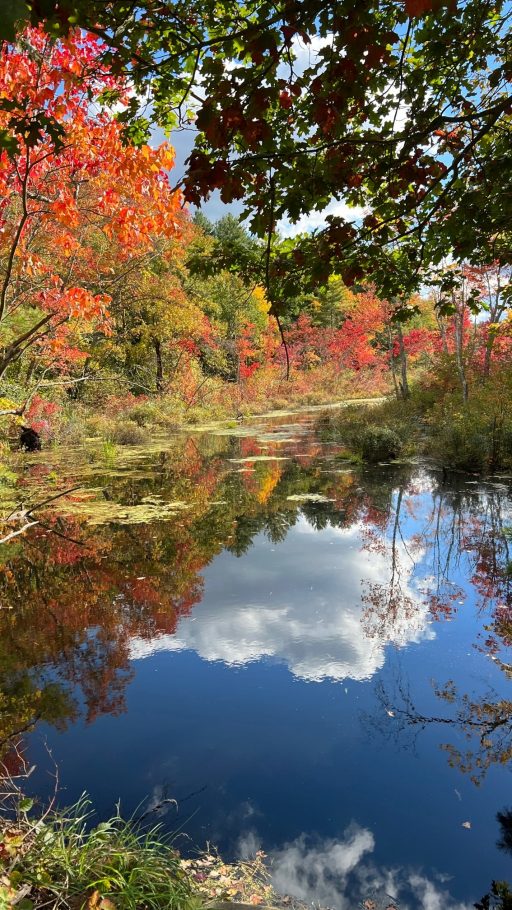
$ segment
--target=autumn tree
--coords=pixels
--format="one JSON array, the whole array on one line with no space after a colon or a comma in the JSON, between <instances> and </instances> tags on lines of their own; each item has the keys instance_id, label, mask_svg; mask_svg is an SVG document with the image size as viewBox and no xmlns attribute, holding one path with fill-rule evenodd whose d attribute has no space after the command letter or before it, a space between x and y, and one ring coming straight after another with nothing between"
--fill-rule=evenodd
<instances>
[{"instance_id":1,"label":"autumn tree","mask_svg":"<svg viewBox=\"0 0 512 910\"><path fill-rule=\"evenodd\" d=\"M309 308L311 317L315 325L331 329L337 329L341 327L347 317L347 310L350 306L353 298L349 291L338 276L332 274L324 287L319 287L316 293L312 296Z\"/></svg>"},{"instance_id":2,"label":"autumn tree","mask_svg":"<svg viewBox=\"0 0 512 910\"><path fill-rule=\"evenodd\" d=\"M510 267L504 266L497 260L487 265L471 266L466 267L467 278L478 291L482 308L487 317L485 325L484 352L482 367L483 376L486 380L490 376L492 359L496 339L499 333L501 322L510 305L512 288L510 278L511 272Z\"/></svg>"},{"instance_id":3,"label":"autumn tree","mask_svg":"<svg viewBox=\"0 0 512 910\"><path fill-rule=\"evenodd\" d=\"M167 173L173 162L173 150L167 145L154 149L123 144L120 127L108 106L114 93L120 104L127 96L124 83L101 64L101 41L77 31L57 43L39 29L30 29L14 44L4 47L0 65L0 125L5 140L0 159L1 210L0 215L0 378L17 368L24 355L30 352L39 373L72 364L83 357L83 337L93 331L110 332L109 306L115 284L133 269L133 258L152 248L156 237L177 238L182 230L179 194L171 192ZM112 275L112 263L98 253L108 243L116 247L117 267Z\"/></svg>"},{"instance_id":4,"label":"autumn tree","mask_svg":"<svg viewBox=\"0 0 512 910\"><path fill-rule=\"evenodd\" d=\"M162 393L169 390L187 352L199 354L202 347L213 343L214 330L197 297L186 291L189 277L186 265L187 251L196 233L187 213L177 213L179 229L175 238L153 237L149 248L133 252L128 264L123 261L121 245L104 238L98 250L102 267L107 274L111 300L109 305L110 319L110 332L100 345L96 341L91 348L91 355L95 360L98 368L126 383L137 393Z\"/></svg>"},{"instance_id":5,"label":"autumn tree","mask_svg":"<svg viewBox=\"0 0 512 910\"><path fill-rule=\"evenodd\" d=\"M229 214L214 223L209 222L201 213L197 213L194 219L202 234L190 251L188 261L190 272L187 289L192 298L197 301L216 328L218 345L224 357L203 358L205 368L220 373L233 380L240 380L240 371L255 340L266 327L269 307L262 286L264 282L263 247L240 223L235 217Z\"/></svg>"}]
</instances>

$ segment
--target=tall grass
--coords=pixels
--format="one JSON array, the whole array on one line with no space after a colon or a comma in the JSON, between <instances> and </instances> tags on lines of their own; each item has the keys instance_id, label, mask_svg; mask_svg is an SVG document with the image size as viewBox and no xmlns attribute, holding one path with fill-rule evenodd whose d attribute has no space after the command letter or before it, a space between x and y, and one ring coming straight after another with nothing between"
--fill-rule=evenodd
<instances>
[{"instance_id":1,"label":"tall grass","mask_svg":"<svg viewBox=\"0 0 512 910\"><path fill-rule=\"evenodd\" d=\"M0 907L16 905L24 910L31 908L61 908L98 910L196 910L201 902L193 893L190 879L180 863L180 857L172 846L172 839L165 837L159 826L141 832L132 822L123 819L118 811L107 821L91 827L92 815L90 802L84 795L72 808L62 811L53 810L32 821L27 799L20 802L16 825L4 818L1 823L4 849L14 857L9 880L0 879ZM13 893L24 898L17 901Z\"/></svg>"},{"instance_id":2,"label":"tall grass","mask_svg":"<svg viewBox=\"0 0 512 910\"><path fill-rule=\"evenodd\" d=\"M118 451L116 444L112 441L108 439L103 441L101 450L102 456L104 462L107 467L113 467L115 464L117 459Z\"/></svg>"}]
</instances>

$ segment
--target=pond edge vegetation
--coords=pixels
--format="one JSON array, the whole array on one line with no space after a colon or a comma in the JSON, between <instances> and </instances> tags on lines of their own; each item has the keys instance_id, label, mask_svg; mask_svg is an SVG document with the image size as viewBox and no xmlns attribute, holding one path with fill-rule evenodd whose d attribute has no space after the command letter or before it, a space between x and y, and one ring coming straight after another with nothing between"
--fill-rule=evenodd
<instances>
[{"instance_id":1,"label":"pond edge vegetation","mask_svg":"<svg viewBox=\"0 0 512 910\"><path fill-rule=\"evenodd\" d=\"M0 877L0 907L22 910L38 910L42 907L96 910L199 910L202 906L214 910L227 901L234 907L273 904L280 900L272 888L264 854L259 851L252 860L227 864L214 852L197 852L190 858L182 858L176 844L179 834L167 833L162 824L151 823L159 807L140 812L128 819L123 818L119 803L109 819L97 822L90 799L84 793L75 804L65 808L56 808L56 792L48 806L43 807L22 792L16 777L3 773L0 786L0 852L3 868Z\"/></svg>"}]
</instances>

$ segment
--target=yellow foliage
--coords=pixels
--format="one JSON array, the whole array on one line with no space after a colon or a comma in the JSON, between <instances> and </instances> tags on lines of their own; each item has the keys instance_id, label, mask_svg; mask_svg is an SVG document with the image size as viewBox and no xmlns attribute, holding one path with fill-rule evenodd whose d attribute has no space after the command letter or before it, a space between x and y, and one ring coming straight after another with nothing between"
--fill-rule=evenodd
<instances>
[{"instance_id":1,"label":"yellow foliage","mask_svg":"<svg viewBox=\"0 0 512 910\"><path fill-rule=\"evenodd\" d=\"M260 286L256 286L253 292L252 296L256 303L257 309L261 311L264 315L268 315L269 310L270 306L266 297L264 288Z\"/></svg>"}]
</instances>

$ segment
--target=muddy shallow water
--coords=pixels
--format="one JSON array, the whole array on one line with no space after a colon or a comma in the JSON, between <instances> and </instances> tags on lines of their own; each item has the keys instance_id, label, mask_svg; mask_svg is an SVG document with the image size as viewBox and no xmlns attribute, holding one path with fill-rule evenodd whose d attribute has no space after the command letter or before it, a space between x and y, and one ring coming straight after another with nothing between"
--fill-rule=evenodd
<instances>
[{"instance_id":1,"label":"muddy shallow water","mask_svg":"<svg viewBox=\"0 0 512 910\"><path fill-rule=\"evenodd\" d=\"M86 789L100 817L108 815L119 797L125 814L155 808L154 815L180 834L181 849L213 843L229 859L262 849L270 856L276 886L299 897L346 910L373 896L391 895L403 908L468 908L488 890L492 879L512 879L511 753L512 517L509 479L443 478L423 465L395 464L364 468L350 464L342 447L323 440L315 414L207 433L179 434L150 446L104 453L96 447L26 458L18 489L3 494L3 507L20 498L36 501L79 482L83 488L55 502L40 524L2 548L0 555L1 740L18 733L19 748L36 767L30 789L43 797L52 791L54 762L59 768L60 802L72 802Z\"/></svg>"}]
</instances>

